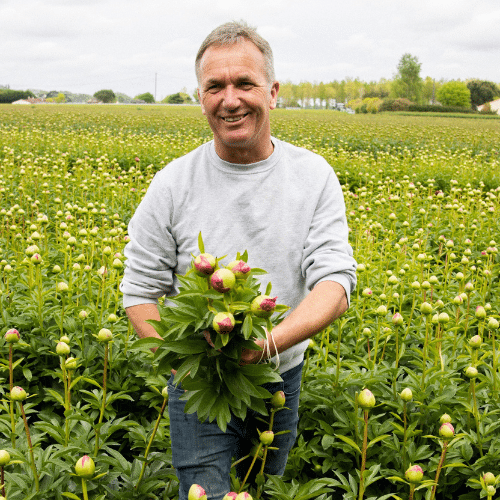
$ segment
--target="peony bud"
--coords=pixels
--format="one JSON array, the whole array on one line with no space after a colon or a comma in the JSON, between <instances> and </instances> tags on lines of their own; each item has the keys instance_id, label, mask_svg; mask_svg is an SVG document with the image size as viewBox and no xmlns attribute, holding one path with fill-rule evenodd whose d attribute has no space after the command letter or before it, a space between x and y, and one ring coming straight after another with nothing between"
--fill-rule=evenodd
<instances>
[{"instance_id":1,"label":"peony bud","mask_svg":"<svg viewBox=\"0 0 500 500\"><path fill-rule=\"evenodd\" d=\"M236 496L235 500L253 500L252 496L249 493L245 492L241 492Z\"/></svg>"},{"instance_id":2,"label":"peony bud","mask_svg":"<svg viewBox=\"0 0 500 500\"><path fill-rule=\"evenodd\" d=\"M75 471L77 475L82 477L86 479L91 479L95 471L95 462L87 455L82 456L77 462L75 466Z\"/></svg>"},{"instance_id":3,"label":"peony bud","mask_svg":"<svg viewBox=\"0 0 500 500\"><path fill-rule=\"evenodd\" d=\"M59 342L63 342L67 344L71 343L70 342L70 338L68 336L64 335L62 337L61 335Z\"/></svg>"},{"instance_id":4,"label":"peony bud","mask_svg":"<svg viewBox=\"0 0 500 500\"><path fill-rule=\"evenodd\" d=\"M76 369L77 365L76 360L74 357L70 357L66 359L65 366L66 369L71 371Z\"/></svg>"},{"instance_id":5,"label":"peony bud","mask_svg":"<svg viewBox=\"0 0 500 500\"><path fill-rule=\"evenodd\" d=\"M273 313L276 306L277 297L272 298L266 295L260 295L253 300L251 304L251 312L257 316L257 317L266 318L270 317Z\"/></svg>"},{"instance_id":6,"label":"peony bud","mask_svg":"<svg viewBox=\"0 0 500 500\"><path fill-rule=\"evenodd\" d=\"M261 443L265 446L267 446L271 445L274 439L274 435L273 431L269 430L268 430L261 433L259 438Z\"/></svg>"},{"instance_id":7,"label":"peony bud","mask_svg":"<svg viewBox=\"0 0 500 500\"><path fill-rule=\"evenodd\" d=\"M473 366L469 366L465 371L465 374L468 378L473 379L477 377L478 376L478 372L477 368Z\"/></svg>"},{"instance_id":8,"label":"peony bud","mask_svg":"<svg viewBox=\"0 0 500 500\"><path fill-rule=\"evenodd\" d=\"M449 439L453 438L454 434L454 428L452 424L448 422L442 424L439 430L439 435L445 439Z\"/></svg>"},{"instance_id":9,"label":"peony bud","mask_svg":"<svg viewBox=\"0 0 500 500\"><path fill-rule=\"evenodd\" d=\"M476 349L480 348L482 344L482 340L480 335L475 335L469 339L469 346L474 349Z\"/></svg>"},{"instance_id":10,"label":"peony bud","mask_svg":"<svg viewBox=\"0 0 500 500\"><path fill-rule=\"evenodd\" d=\"M164 399L168 399L168 386L167 386L163 388L161 394Z\"/></svg>"},{"instance_id":11,"label":"peony bud","mask_svg":"<svg viewBox=\"0 0 500 500\"><path fill-rule=\"evenodd\" d=\"M452 420L450 415L445 413L440 418L440 424L449 423L451 423L451 419Z\"/></svg>"},{"instance_id":12,"label":"peony bud","mask_svg":"<svg viewBox=\"0 0 500 500\"><path fill-rule=\"evenodd\" d=\"M229 334L233 329L235 325L235 321L234 317L231 313L227 312L221 312L216 314L213 320L212 325L214 329L217 333L224 334Z\"/></svg>"},{"instance_id":13,"label":"peony bud","mask_svg":"<svg viewBox=\"0 0 500 500\"><path fill-rule=\"evenodd\" d=\"M238 494L239 493L233 492L229 492L224 496L222 500L235 500L237 498Z\"/></svg>"},{"instance_id":14,"label":"peony bud","mask_svg":"<svg viewBox=\"0 0 500 500\"><path fill-rule=\"evenodd\" d=\"M97 338L99 342L106 343L110 342L113 338L113 334L112 333L109 329L103 328L98 332Z\"/></svg>"},{"instance_id":15,"label":"peony bud","mask_svg":"<svg viewBox=\"0 0 500 500\"><path fill-rule=\"evenodd\" d=\"M496 479L495 475L489 471L482 476L484 481L485 485L495 485Z\"/></svg>"},{"instance_id":16,"label":"peony bud","mask_svg":"<svg viewBox=\"0 0 500 500\"><path fill-rule=\"evenodd\" d=\"M482 306L477 306L476 309L475 313L475 317L478 319L485 319L486 317L486 311L484 307Z\"/></svg>"},{"instance_id":17,"label":"peony bud","mask_svg":"<svg viewBox=\"0 0 500 500\"><path fill-rule=\"evenodd\" d=\"M443 312L438 315L438 322L442 324L446 324L450 319L448 314L444 312Z\"/></svg>"},{"instance_id":18,"label":"peony bud","mask_svg":"<svg viewBox=\"0 0 500 500\"><path fill-rule=\"evenodd\" d=\"M499 321L492 317L490 317L488 322L487 324L487 328L491 330L500 328L499 327Z\"/></svg>"},{"instance_id":19,"label":"peony bud","mask_svg":"<svg viewBox=\"0 0 500 500\"><path fill-rule=\"evenodd\" d=\"M11 458L9 452L5 450L0 450L0 466L3 467L9 464Z\"/></svg>"},{"instance_id":20,"label":"peony bud","mask_svg":"<svg viewBox=\"0 0 500 500\"><path fill-rule=\"evenodd\" d=\"M420 307L420 310L422 314L428 315L432 314L433 309L431 304L427 302L423 302Z\"/></svg>"},{"instance_id":21,"label":"peony bud","mask_svg":"<svg viewBox=\"0 0 500 500\"><path fill-rule=\"evenodd\" d=\"M376 314L379 316L385 316L387 314L387 310L386 306L382 305L380 305L376 310Z\"/></svg>"},{"instance_id":22,"label":"peony bud","mask_svg":"<svg viewBox=\"0 0 500 500\"><path fill-rule=\"evenodd\" d=\"M70 352L70 348L68 344L64 342L59 342L56 347L56 353L60 356L65 356L69 354Z\"/></svg>"},{"instance_id":23,"label":"peony bud","mask_svg":"<svg viewBox=\"0 0 500 500\"><path fill-rule=\"evenodd\" d=\"M404 319L403 321L403 316L398 312L396 313L395 313L392 319L392 323L396 326L400 326L403 325Z\"/></svg>"},{"instance_id":24,"label":"peony bud","mask_svg":"<svg viewBox=\"0 0 500 500\"><path fill-rule=\"evenodd\" d=\"M7 331L4 336L6 342L9 343L15 343L19 342L20 338L20 335L17 329L12 328Z\"/></svg>"},{"instance_id":25,"label":"peony bud","mask_svg":"<svg viewBox=\"0 0 500 500\"><path fill-rule=\"evenodd\" d=\"M216 271L211 275L210 282L212 287L217 291L221 293L225 293L230 291L235 285L236 280L235 276L231 270L222 268Z\"/></svg>"},{"instance_id":26,"label":"peony bud","mask_svg":"<svg viewBox=\"0 0 500 500\"><path fill-rule=\"evenodd\" d=\"M492 485L487 485L486 492L488 497L491 498L496 494L496 490L494 486Z\"/></svg>"},{"instance_id":27,"label":"peony bud","mask_svg":"<svg viewBox=\"0 0 500 500\"><path fill-rule=\"evenodd\" d=\"M204 253L197 256L194 260L194 268L197 275L202 276L209 276L214 272L216 264L216 259L212 255L207 253Z\"/></svg>"},{"instance_id":28,"label":"peony bud","mask_svg":"<svg viewBox=\"0 0 500 500\"><path fill-rule=\"evenodd\" d=\"M286 401L286 399L284 391L278 391L273 394L273 395L271 399L271 405L275 408L280 408L284 406Z\"/></svg>"},{"instance_id":29,"label":"peony bud","mask_svg":"<svg viewBox=\"0 0 500 500\"><path fill-rule=\"evenodd\" d=\"M188 494L188 500L207 500L207 496L205 491L201 486L197 484L193 484L190 488Z\"/></svg>"},{"instance_id":30,"label":"peony bud","mask_svg":"<svg viewBox=\"0 0 500 500\"><path fill-rule=\"evenodd\" d=\"M69 287L67 283L63 282L59 282L56 287L57 291L58 292L62 294L64 293L68 293L69 291Z\"/></svg>"},{"instance_id":31,"label":"peony bud","mask_svg":"<svg viewBox=\"0 0 500 500\"><path fill-rule=\"evenodd\" d=\"M366 389L362 389L364 390L360 392L358 396L358 405L363 409L369 409L374 407L376 403L375 398L373 394L370 390Z\"/></svg>"},{"instance_id":32,"label":"peony bud","mask_svg":"<svg viewBox=\"0 0 500 500\"><path fill-rule=\"evenodd\" d=\"M412 400L413 399L413 395L411 389L409 388L405 388L400 394L401 399L406 402L408 402Z\"/></svg>"},{"instance_id":33,"label":"peony bud","mask_svg":"<svg viewBox=\"0 0 500 500\"><path fill-rule=\"evenodd\" d=\"M247 278L250 273L251 269L249 265L245 262L241 260L237 260L228 264L226 267L234 273L237 279L243 279Z\"/></svg>"},{"instance_id":34,"label":"peony bud","mask_svg":"<svg viewBox=\"0 0 500 500\"><path fill-rule=\"evenodd\" d=\"M23 401L27 398L27 394L25 390L18 386L14 386L10 392L10 396L13 401Z\"/></svg>"},{"instance_id":35,"label":"peony bud","mask_svg":"<svg viewBox=\"0 0 500 500\"><path fill-rule=\"evenodd\" d=\"M423 472L422 468L418 465L414 465L409 467L405 473L405 476L408 481L413 484L421 482L423 478Z\"/></svg>"}]
</instances>

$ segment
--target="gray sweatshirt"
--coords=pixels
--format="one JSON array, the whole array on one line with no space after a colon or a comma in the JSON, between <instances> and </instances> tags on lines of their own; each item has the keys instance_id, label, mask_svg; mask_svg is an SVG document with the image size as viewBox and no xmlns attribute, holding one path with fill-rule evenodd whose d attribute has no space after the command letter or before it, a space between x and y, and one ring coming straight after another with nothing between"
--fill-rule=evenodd
<instances>
[{"instance_id":1,"label":"gray sweatshirt","mask_svg":"<svg viewBox=\"0 0 500 500\"><path fill-rule=\"evenodd\" d=\"M263 294L268 282L272 282L272 295L278 297L277 301L294 309L317 283L328 280L337 282L345 288L348 298L356 283L356 265L349 242L343 194L334 170L321 156L273 138L274 152L266 160L249 165L233 164L224 161L217 155L212 141L173 161L157 173L129 224L130 241L125 248L126 265L121 288L124 308L145 303L157 303L158 297L176 295L178 282L174 274L185 274L193 256L198 254L198 235L201 230L206 251L217 257L228 255L221 265L234 261L237 252L248 251L250 266L264 269L269 273L261 277ZM309 341L304 341L280 354L280 373L299 365Z\"/></svg>"}]
</instances>

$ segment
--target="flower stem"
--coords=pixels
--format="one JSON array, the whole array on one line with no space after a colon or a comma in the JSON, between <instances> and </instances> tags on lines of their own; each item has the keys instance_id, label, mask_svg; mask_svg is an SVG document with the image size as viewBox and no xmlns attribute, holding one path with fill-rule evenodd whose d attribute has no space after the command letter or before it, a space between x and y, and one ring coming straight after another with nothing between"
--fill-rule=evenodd
<instances>
[{"instance_id":1,"label":"flower stem","mask_svg":"<svg viewBox=\"0 0 500 500\"><path fill-rule=\"evenodd\" d=\"M24 409L23 403L19 401L20 408L24 423L28 444L31 462L31 469L32 469L35 481L36 491L39 492L39 480L36 468L33 450L30 433L27 420Z\"/></svg>"},{"instance_id":2,"label":"flower stem","mask_svg":"<svg viewBox=\"0 0 500 500\"><path fill-rule=\"evenodd\" d=\"M360 478L359 495L358 500L362 500L364 495L364 473L366 466L367 443L368 431L368 411L366 408L364 411L364 431L363 436L362 457L362 461L360 473Z\"/></svg>"},{"instance_id":3,"label":"flower stem","mask_svg":"<svg viewBox=\"0 0 500 500\"><path fill-rule=\"evenodd\" d=\"M102 423L106 404L106 397L107 371L108 349L108 343L106 343L105 346L104 360L103 379L103 384L102 386L103 390L101 407L99 419L98 424L96 431L95 450L94 455L97 455L99 448L99 444L100 424Z\"/></svg>"},{"instance_id":4,"label":"flower stem","mask_svg":"<svg viewBox=\"0 0 500 500\"><path fill-rule=\"evenodd\" d=\"M137 489L144 475L147 464L147 460L151 446L158 428L166 406L167 402L167 398L164 398L164 400L152 434L150 438L149 442L145 451L144 460L140 475L138 479L137 483L135 487Z\"/></svg>"},{"instance_id":5,"label":"flower stem","mask_svg":"<svg viewBox=\"0 0 500 500\"><path fill-rule=\"evenodd\" d=\"M15 433L15 427L14 402L11 398L10 403L11 429L11 442L14 450L16 446ZM9 348L9 379L10 391L12 391L13 385L13 365L12 361L13 355L13 345L14 344L10 343Z\"/></svg>"},{"instance_id":6,"label":"flower stem","mask_svg":"<svg viewBox=\"0 0 500 500\"><path fill-rule=\"evenodd\" d=\"M436 471L436 474L434 482L435 483L432 488L430 499L430 500L434 500L438 484L440 474L442 467L443 467L446 455L448 443L448 441L444 441L443 446L441 457Z\"/></svg>"}]
</instances>

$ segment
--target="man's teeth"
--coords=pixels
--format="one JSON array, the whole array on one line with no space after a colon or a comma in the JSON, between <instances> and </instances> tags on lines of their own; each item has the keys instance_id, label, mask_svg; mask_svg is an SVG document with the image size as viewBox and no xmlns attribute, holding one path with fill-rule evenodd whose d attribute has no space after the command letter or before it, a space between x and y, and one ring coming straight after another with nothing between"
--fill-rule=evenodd
<instances>
[{"instance_id":1,"label":"man's teeth","mask_svg":"<svg viewBox=\"0 0 500 500\"><path fill-rule=\"evenodd\" d=\"M235 122L240 120L244 117L225 117L224 120L228 122Z\"/></svg>"}]
</instances>

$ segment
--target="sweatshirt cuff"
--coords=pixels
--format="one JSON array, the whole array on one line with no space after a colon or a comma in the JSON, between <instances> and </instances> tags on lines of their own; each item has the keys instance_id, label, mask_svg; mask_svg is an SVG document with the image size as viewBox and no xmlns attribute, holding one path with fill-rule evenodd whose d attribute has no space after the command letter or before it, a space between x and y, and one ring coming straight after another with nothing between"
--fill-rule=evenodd
<instances>
[{"instance_id":1,"label":"sweatshirt cuff","mask_svg":"<svg viewBox=\"0 0 500 500\"><path fill-rule=\"evenodd\" d=\"M131 295L125 295L124 293L123 298L123 305L124 309L134 306L144 304L156 304L158 303L158 299L151 298Z\"/></svg>"},{"instance_id":2,"label":"sweatshirt cuff","mask_svg":"<svg viewBox=\"0 0 500 500\"><path fill-rule=\"evenodd\" d=\"M333 274L326 276L318 281L315 286L319 283L326 281L333 281L339 283L345 289L348 306L350 306L350 300L351 284L349 279L343 275L336 273L338 274Z\"/></svg>"}]
</instances>

